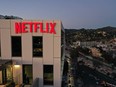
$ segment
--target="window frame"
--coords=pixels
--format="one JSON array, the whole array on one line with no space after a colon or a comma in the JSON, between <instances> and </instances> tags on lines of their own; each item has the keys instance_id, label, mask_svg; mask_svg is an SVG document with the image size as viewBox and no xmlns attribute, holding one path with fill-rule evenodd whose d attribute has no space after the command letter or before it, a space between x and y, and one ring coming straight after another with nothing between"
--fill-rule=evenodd
<instances>
[{"instance_id":1,"label":"window frame","mask_svg":"<svg viewBox=\"0 0 116 87\"><path fill-rule=\"evenodd\" d=\"M32 81L33 79L33 65L31 64L22 64L22 82L27 85L31 85L33 82L31 84L29 83L25 83L24 78L24 72L25 74L24 69L26 66L31 66L32 68Z\"/></svg>"},{"instance_id":2,"label":"window frame","mask_svg":"<svg viewBox=\"0 0 116 87\"><path fill-rule=\"evenodd\" d=\"M32 55L34 58L43 57L43 38L42 36L32 36ZM38 45L41 47L36 47L36 50L42 50L42 52L39 53L41 54L37 53L39 54L34 54L34 48L35 50L34 43L34 37L35 39L40 38L41 39L41 43L40 44L42 45ZM36 53L36 52L35 51L35 53Z\"/></svg>"},{"instance_id":3,"label":"window frame","mask_svg":"<svg viewBox=\"0 0 116 87\"><path fill-rule=\"evenodd\" d=\"M22 57L22 37L20 36L15 36L11 36L11 56L14 57ZM18 46L19 44L20 46L21 47L17 50L20 51L20 52L21 53L17 52L19 54L14 53L16 54L13 53L17 51L13 51L14 49L12 49L16 47L12 45L14 45L13 40L14 37L16 39L18 37L18 40L20 38L20 45L19 43L18 41L18 43L16 42ZM15 50L16 50L17 49L15 49Z\"/></svg>"},{"instance_id":4,"label":"window frame","mask_svg":"<svg viewBox=\"0 0 116 87\"><path fill-rule=\"evenodd\" d=\"M49 86L53 86L54 84L54 66L52 65L43 65L43 85ZM51 74L52 72L52 81L51 82L44 79L46 78L45 74L48 74L46 73ZM52 69L51 73L49 71L45 72L45 67L48 66L52 67L52 68L51 71ZM48 70L48 67L47 68ZM49 70L50 70L50 69L49 68ZM48 72L49 72L50 73L48 73ZM48 79L49 79L49 78L48 77ZM45 83L45 81L46 81L46 82Z\"/></svg>"}]
</instances>

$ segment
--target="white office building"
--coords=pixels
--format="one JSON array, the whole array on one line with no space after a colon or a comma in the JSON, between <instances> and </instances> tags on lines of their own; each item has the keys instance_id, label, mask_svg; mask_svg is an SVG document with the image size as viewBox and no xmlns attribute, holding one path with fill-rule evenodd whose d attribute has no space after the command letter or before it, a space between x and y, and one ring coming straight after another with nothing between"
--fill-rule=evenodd
<instances>
[{"instance_id":1,"label":"white office building","mask_svg":"<svg viewBox=\"0 0 116 87\"><path fill-rule=\"evenodd\" d=\"M0 19L0 84L3 85L8 85L13 81L18 85L22 84L29 85L35 84L39 86L37 87L61 87L62 81L63 66L64 54L65 41L64 30L61 21L57 20L28 20L14 19L16 20L8 19L9 20L4 19Z\"/></svg>"}]
</instances>

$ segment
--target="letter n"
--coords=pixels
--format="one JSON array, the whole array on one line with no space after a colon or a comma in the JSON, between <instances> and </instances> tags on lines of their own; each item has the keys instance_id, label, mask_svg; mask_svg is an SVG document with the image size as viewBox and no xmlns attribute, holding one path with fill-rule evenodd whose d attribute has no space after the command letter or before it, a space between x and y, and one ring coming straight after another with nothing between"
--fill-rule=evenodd
<instances>
[{"instance_id":1,"label":"letter n","mask_svg":"<svg viewBox=\"0 0 116 87\"><path fill-rule=\"evenodd\" d=\"M17 23L16 21L15 26L15 33L21 33L22 32L21 28L22 30L21 26L21 23Z\"/></svg>"}]
</instances>

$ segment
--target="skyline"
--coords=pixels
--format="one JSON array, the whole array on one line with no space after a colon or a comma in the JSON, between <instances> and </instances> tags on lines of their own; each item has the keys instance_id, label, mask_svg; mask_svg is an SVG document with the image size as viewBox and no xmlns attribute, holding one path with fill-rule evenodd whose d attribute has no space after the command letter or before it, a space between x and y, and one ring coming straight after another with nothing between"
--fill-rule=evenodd
<instances>
[{"instance_id":1,"label":"skyline","mask_svg":"<svg viewBox=\"0 0 116 87\"><path fill-rule=\"evenodd\" d=\"M77 29L84 28L88 29L92 28L95 29L97 28L109 26L116 27L116 10L115 12L116 4L115 6L116 0L91 0L83 1L85 0L69 1L64 1L60 0L56 1L52 0L48 1L40 0L28 0L23 1L23 0L18 1L12 0L12 2L10 2L7 0L1 0L0 5L0 14L3 15L12 15L16 16L21 17L24 19L33 19L48 20L52 20L50 19L57 20L61 20L63 23L64 28L73 29Z\"/></svg>"}]
</instances>

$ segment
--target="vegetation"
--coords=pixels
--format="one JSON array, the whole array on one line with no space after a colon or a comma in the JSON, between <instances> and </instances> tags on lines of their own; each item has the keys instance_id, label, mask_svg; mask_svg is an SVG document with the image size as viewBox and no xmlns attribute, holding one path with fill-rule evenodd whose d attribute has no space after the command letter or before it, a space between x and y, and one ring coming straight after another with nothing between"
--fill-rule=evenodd
<instances>
[{"instance_id":1,"label":"vegetation","mask_svg":"<svg viewBox=\"0 0 116 87\"><path fill-rule=\"evenodd\" d=\"M0 15L0 19L23 19L21 18L16 16L12 16L11 14L11 16L5 15L6 16Z\"/></svg>"},{"instance_id":2,"label":"vegetation","mask_svg":"<svg viewBox=\"0 0 116 87\"><path fill-rule=\"evenodd\" d=\"M67 43L72 44L72 42L79 41L107 41L113 38L114 37L116 37L115 34L116 36L116 28L114 27L113 27L107 26L109 27L105 27L96 29L83 29L85 28L81 29L65 29L66 33L66 39Z\"/></svg>"}]
</instances>

